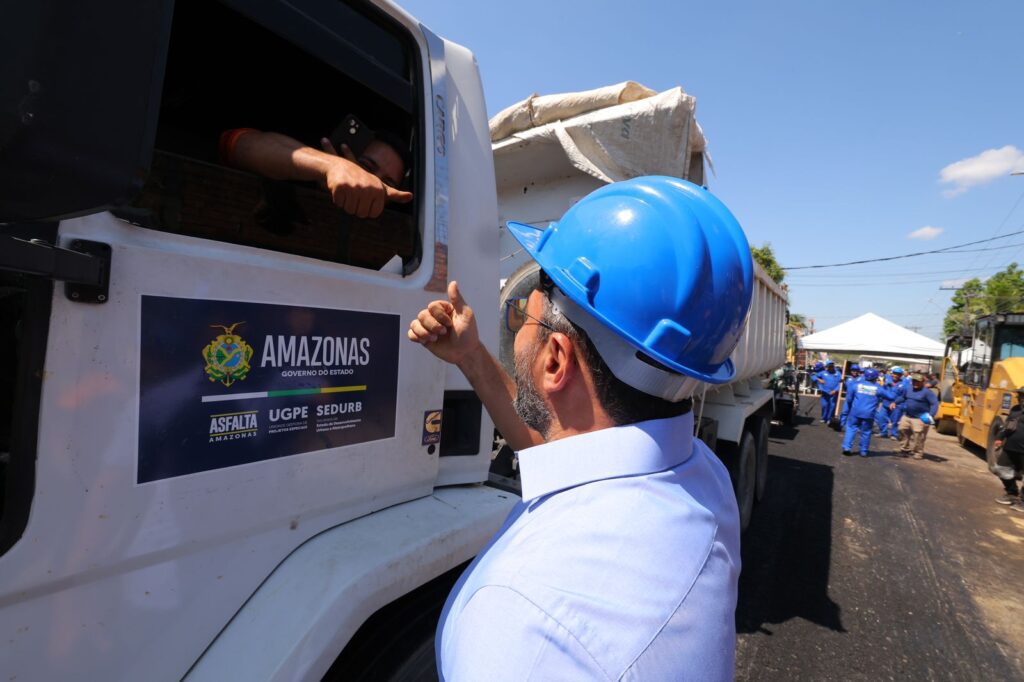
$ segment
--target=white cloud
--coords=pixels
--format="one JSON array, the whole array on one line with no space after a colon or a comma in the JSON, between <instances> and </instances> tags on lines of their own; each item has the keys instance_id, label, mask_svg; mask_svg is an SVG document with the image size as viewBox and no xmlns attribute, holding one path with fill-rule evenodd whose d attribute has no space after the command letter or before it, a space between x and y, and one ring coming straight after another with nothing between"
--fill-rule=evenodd
<instances>
[{"instance_id":1,"label":"white cloud","mask_svg":"<svg viewBox=\"0 0 1024 682\"><path fill-rule=\"evenodd\" d=\"M912 239L930 240L940 235L944 230L943 228L930 226L924 226L908 234L907 238Z\"/></svg>"},{"instance_id":2,"label":"white cloud","mask_svg":"<svg viewBox=\"0 0 1024 682\"><path fill-rule=\"evenodd\" d=\"M962 159L946 166L940 172L940 182L954 186L943 193L947 197L954 197L967 191L970 187L987 183L1004 176L1015 170L1024 170L1024 153L1011 144L998 149L988 149L975 156Z\"/></svg>"}]
</instances>

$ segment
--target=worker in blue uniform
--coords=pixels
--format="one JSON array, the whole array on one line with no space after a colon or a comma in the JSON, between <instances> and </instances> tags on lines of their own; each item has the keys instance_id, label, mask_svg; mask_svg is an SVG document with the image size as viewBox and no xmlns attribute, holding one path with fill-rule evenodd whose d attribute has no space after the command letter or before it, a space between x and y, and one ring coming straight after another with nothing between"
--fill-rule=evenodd
<instances>
[{"instance_id":1,"label":"worker in blue uniform","mask_svg":"<svg viewBox=\"0 0 1024 682\"><path fill-rule=\"evenodd\" d=\"M860 433L859 455L866 458L869 454L870 442L875 415L880 405L886 401L892 401L895 395L892 388L878 384L878 371L869 367L864 373L863 379L857 381L848 395L850 410L848 414L845 434L842 446L842 455L853 455L852 448L854 438Z\"/></svg>"},{"instance_id":2,"label":"worker in blue uniform","mask_svg":"<svg viewBox=\"0 0 1024 682\"><path fill-rule=\"evenodd\" d=\"M897 400L895 400L895 407L892 409L890 423L890 438L893 440L899 440L898 432L900 420L905 412L905 406L902 400L898 400L905 397L912 391L912 384L911 377L899 367L893 368L893 373L898 375L894 379L893 383Z\"/></svg>"},{"instance_id":3,"label":"worker in blue uniform","mask_svg":"<svg viewBox=\"0 0 1024 682\"><path fill-rule=\"evenodd\" d=\"M896 438L898 421L894 421L893 415L897 406L896 399L902 397L903 391L902 381L904 372L901 367L897 366L891 369L888 374L883 377L883 385L893 393L893 397L890 401L884 402L878 410L876 422L882 438Z\"/></svg>"},{"instance_id":4,"label":"worker in blue uniform","mask_svg":"<svg viewBox=\"0 0 1024 682\"><path fill-rule=\"evenodd\" d=\"M861 369L858 363L854 363L848 369L850 376L844 380L844 398L840 418L840 427L845 429L848 414L849 414L850 403L854 384L861 379Z\"/></svg>"},{"instance_id":5,"label":"worker in blue uniform","mask_svg":"<svg viewBox=\"0 0 1024 682\"><path fill-rule=\"evenodd\" d=\"M809 389L819 389L818 378L819 374L823 372L825 366L823 362L819 361L812 366L808 365L808 372L807 385Z\"/></svg>"},{"instance_id":6,"label":"worker in blue uniform","mask_svg":"<svg viewBox=\"0 0 1024 682\"><path fill-rule=\"evenodd\" d=\"M821 392L821 420L823 424L829 423L835 411L839 388L842 380L841 374L836 371L834 362L830 360L825 363L825 370L818 373L817 378L818 387Z\"/></svg>"}]
</instances>

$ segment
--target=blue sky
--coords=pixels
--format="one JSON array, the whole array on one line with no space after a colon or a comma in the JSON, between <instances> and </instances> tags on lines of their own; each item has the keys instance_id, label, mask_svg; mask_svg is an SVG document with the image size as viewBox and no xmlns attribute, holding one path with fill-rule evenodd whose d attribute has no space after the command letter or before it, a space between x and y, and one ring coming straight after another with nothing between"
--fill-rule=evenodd
<instances>
[{"instance_id":1,"label":"blue sky","mask_svg":"<svg viewBox=\"0 0 1024 682\"><path fill-rule=\"evenodd\" d=\"M490 115L534 92L542 94L582 90L632 79L660 91L679 85L697 98L697 116L706 133L716 172L708 185L735 212L753 245L770 242L783 266L796 266L895 255L943 247L1024 229L1024 177L1009 177L1009 170L1024 167L1024 1L985 2L831 2L827 1L721 2L525 0L515 3L460 0L398 0L402 6L438 34L472 49L479 62ZM983 246L1007 246L993 251L920 257L862 266L790 273L790 310L815 318L819 330L870 311L938 339L951 293L938 288L974 275L984 276L1013 261L1024 261L1024 234Z\"/></svg>"}]
</instances>

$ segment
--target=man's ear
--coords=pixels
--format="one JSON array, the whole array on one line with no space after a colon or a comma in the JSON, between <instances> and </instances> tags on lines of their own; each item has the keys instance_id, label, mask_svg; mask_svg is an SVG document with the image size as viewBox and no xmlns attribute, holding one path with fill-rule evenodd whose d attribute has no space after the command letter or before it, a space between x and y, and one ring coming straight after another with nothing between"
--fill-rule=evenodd
<instances>
[{"instance_id":1,"label":"man's ear","mask_svg":"<svg viewBox=\"0 0 1024 682\"><path fill-rule=\"evenodd\" d=\"M558 332L552 332L545 341L543 351L542 382L546 391L552 393L564 390L576 377L580 369L573 342L565 334Z\"/></svg>"}]
</instances>

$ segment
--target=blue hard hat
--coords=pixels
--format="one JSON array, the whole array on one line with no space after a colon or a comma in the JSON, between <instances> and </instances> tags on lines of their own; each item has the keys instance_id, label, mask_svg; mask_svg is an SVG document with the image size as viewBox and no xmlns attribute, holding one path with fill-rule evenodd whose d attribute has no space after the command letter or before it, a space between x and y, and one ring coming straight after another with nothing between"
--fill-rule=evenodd
<instances>
[{"instance_id":1,"label":"blue hard hat","mask_svg":"<svg viewBox=\"0 0 1024 682\"><path fill-rule=\"evenodd\" d=\"M849 371L855 371L859 372L861 371L861 367L856 362L849 367Z\"/></svg>"},{"instance_id":2,"label":"blue hard hat","mask_svg":"<svg viewBox=\"0 0 1024 682\"><path fill-rule=\"evenodd\" d=\"M639 390L671 400L683 399L681 385L696 387L687 377L716 384L731 381L735 372L730 356L743 332L753 290L753 265L748 242L738 222L725 206L708 191L692 183L673 177L647 176L603 186L580 200L558 221L543 229L509 221L508 229L557 286L551 302L572 321L584 329L616 377ZM638 350L665 368L660 369L636 354Z\"/></svg>"},{"instance_id":3,"label":"blue hard hat","mask_svg":"<svg viewBox=\"0 0 1024 682\"><path fill-rule=\"evenodd\" d=\"M898 366L894 366L890 371L895 374L903 374L904 372L903 368L902 368Z\"/></svg>"},{"instance_id":4,"label":"blue hard hat","mask_svg":"<svg viewBox=\"0 0 1024 682\"><path fill-rule=\"evenodd\" d=\"M825 364L823 362L819 361L814 366L814 370L816 371L820 371L824 369L825 368Z\"/></svg>"},{"instance_id":5,"label":"blue hard hat","mask_svg":"<svg viewBox=\"0 0 1024 682\"><path fill-rule=\"evenodd\" d=\"M872 367L868 367L864 372L864 377L867 381L872 382L877 381L879 374L878 370Z\"/></svg>"}]
</instances>

